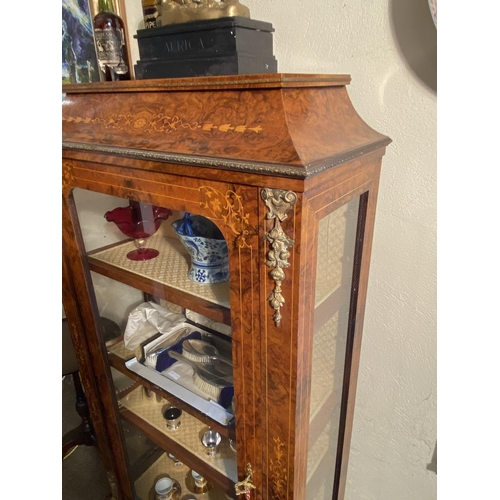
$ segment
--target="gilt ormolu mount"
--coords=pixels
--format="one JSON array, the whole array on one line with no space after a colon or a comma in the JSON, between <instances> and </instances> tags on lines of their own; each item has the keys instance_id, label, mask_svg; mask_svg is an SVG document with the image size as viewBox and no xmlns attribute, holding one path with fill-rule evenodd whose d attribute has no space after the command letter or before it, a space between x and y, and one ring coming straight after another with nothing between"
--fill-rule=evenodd
<instances>
[{"instance_id":1,"label":"gilt ormolu mount","mask_svg":"<svg viewBox=\"0 0 500 500\"><path fill-rule=\"evenodd\" d=\"M161 3L161 26L199 21L232 17L241 17L250 18L250 10L238 0L163 0Z\"/></svg>"}]
</instances>

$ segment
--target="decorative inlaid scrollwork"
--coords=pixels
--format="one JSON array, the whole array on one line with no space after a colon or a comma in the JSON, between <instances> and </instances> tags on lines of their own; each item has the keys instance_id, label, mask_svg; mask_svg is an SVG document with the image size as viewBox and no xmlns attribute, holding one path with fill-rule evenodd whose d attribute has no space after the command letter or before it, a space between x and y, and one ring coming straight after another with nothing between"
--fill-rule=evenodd
<instances>
[{"instance_id":1,"label":"decorative inlaid scrollwork","mask_svg":"<svg viewBox=\"0 0 500 500\"><path fill-rule=\"evenodd\" d=\"M282 283L285 279L285 275L284 268L290 267L288 260L290 256L289 250L295 242L285 234L280 224L288 217L287 213L295 204L297 200L297 196L295 192L285 190L264 188L261 192L261 196L269 210L267 215L267 219L275 219L274 227L264 236L270 243L271 249L267 255L266 265L272 268L269 274L275 283L275 287L272 293L269 295L268 300L275 311L274 315L274 319L276 326L280 326L282 317L281 312L281 308L285 302L282 292Z\"/></svg>"},{"instance_id":2,"label":"decorative inlaid scrollwork","mask_svg":"<svg viewBox=\"0 0 500 500\"><path fill-rule=\"evenodd\" d=\"M272 498L277 500L286 498L288 479L287 469L284 458L284 445L279 437L273 438L274 444L273 452L274 456L270 461L269 474L271 482L272 494Z\"/></svg>"},{"instance_id":3,"label":"decorative inlaid scrollwork","mask_svg":"<svg viewBox=\"0 0 500 500\"><path fill-rule=\"evenodd\" d=\"M222 218L225 223L237 237L236 244L239 248L250 247L246 239L252 233L249 221L249 213L245 214L243 209L242 198L232 190L228 190L225 194L211 187L203 186L198 189L204 195L207 200L201 203L203 207L209 209L212 214L218 218Z\"/></svg>"},{"instance_id":4,"label":"decorative inlaid scrollwork","mask_svg":"<svg viewBox=\"0 0 500 500\"><path fill-rule=\"evenodd\" d=\"M67 162L63 162L62 169L62 186L63 190L66 190L73 182L73 166L71 163Z\"/></svg>"},{"instance_id":5,"label":"decorative inlaid scrollwork","mask_svg":"<svg viewBox=\"0 0 500 500\"><path fill-rule=\"evenodd\" d=\"M170 116L156 113L148 110L144 110L134 114L122 114L114 113L107 117L101 117L93 118L77 116L63 116L62 120L68 123L82 124L101 125L107 129L124 130L131 130L135 132L154 133L171 133L182 129L210 131L215 130L223 132L245 133L248 132L258 134L263 131L261 125L248 126L245 124L222 123L216 124L210 122L200 123L198 121L188 122L177 115Z\"/></svg>"}]
</instances>

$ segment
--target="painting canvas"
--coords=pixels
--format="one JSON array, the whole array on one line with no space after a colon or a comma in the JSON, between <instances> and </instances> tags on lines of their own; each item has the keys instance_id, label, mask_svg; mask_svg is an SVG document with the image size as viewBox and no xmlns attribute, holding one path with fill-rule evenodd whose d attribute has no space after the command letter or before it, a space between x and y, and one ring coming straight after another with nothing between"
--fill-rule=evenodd
<instances>
[{"instance_id":1,"label":"painting canvas","mask_svg":"<svg viewBox=\"0 0 500 500\"><path fill-rule=\"evenodd\" d=\"M88 0L62 0L62 79L63 83L78 83L99 81L99 75L94 42L92 16L89 5Z\"/></svg>"}]
</instances>

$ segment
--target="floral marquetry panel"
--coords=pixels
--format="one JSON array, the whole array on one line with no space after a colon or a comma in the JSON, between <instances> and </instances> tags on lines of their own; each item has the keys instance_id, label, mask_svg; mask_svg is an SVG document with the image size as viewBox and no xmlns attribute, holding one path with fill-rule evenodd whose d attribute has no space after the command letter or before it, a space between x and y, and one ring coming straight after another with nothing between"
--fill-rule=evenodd
<instances>
[{"instance_id":1,"label":"floral marquetry panel","mask_svg":"<svg viewBox=\"0 0 500 500\"><path fill-rule=\"evenodd\" d=\"M244 91L227 91L210 106L206 101L206 93L201 92L179 93L129 93L121 95L120 106L116 107L116 101L100 94L92 96L92 105L81 107L68 96L63 107L63 121L68 140L77 143L91 143L94 137L99 137L102 145L139 149L147 144L149 151L164 151L170 154L205 155L244 160L263 160L270 154L279 162L290 163L299 161L291 140L283 140L287 135L285 118L277 112L281 100L265 93L255 103L255 97Z\"/></svg>"},{"instance_id":2,"label":"floral marquetry panel","mask_svg":"<svg viewBox=\"0 0 500 500\"><path fill-rule=\"evenodd\" d=\"M211 187L203 186L199 188L204 198L201 204L204 208L207 208L214 217L222 219L224 223L236 237L236 245L241 248L245 247L250 248L249 242L247 240L250 235L255 234L255 230L251 228L249 220L249 214L245 210L241 196L232 190L228 190L224 193Z\"/></svg>"}]
</instances>

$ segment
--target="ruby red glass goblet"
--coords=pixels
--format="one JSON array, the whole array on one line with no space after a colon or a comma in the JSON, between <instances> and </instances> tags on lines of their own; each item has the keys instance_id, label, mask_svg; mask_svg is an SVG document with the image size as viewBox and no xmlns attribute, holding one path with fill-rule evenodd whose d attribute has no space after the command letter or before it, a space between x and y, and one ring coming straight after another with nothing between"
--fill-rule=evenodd
<instances>
[{"instance_id":1,"label":"ruby red glass goblet","mask_svg":"<svg viewBox=\"0 0 500 500\"><path fill-rule=\"evenodd\" d=\"M159 250L145 247L147 238L156 233L163 221L168 219L172 214L171 210L162 207L130 200L129 206L119 207L107 212L104 216L108 222L112 222L127 236L134 239L134 242L137 249L132 251L127 254L128 259L136 261L143 261L153 259L159 255Z\"/></svg>"}]
</instances>

